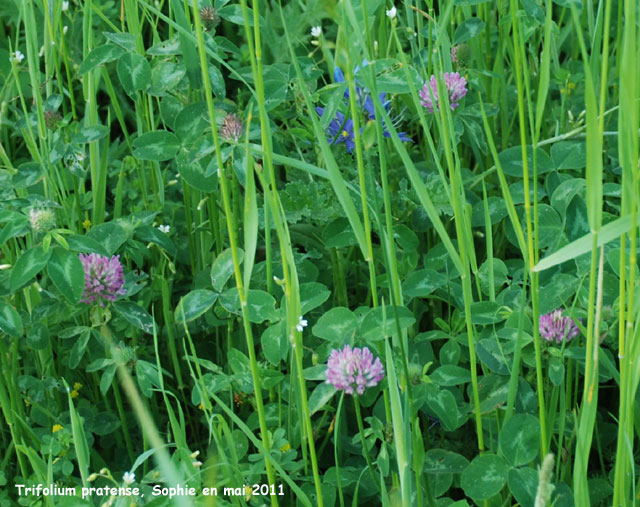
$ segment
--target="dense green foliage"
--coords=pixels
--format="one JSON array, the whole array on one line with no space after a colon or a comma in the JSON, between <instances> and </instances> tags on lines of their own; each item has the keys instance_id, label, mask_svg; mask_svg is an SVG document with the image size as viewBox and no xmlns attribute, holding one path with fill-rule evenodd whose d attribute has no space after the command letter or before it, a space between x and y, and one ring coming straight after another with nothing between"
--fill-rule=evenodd
<instances>
[{"instance_id":1,"label":"dense green foliage","mask_svg":"<svg viewBox=\"0 0 640 507\"><path fill-rule=\"evenodd\" d=\"M0 505L340 505L581 507L635 505L640 367L640 283L638 279L640 38L636 0L405 0L394 7L390 0L5 0L0 3L0 389ZM349 365L371 377L346 380L354 394L337 383ZM353 358L365 347L374 354L366 360ZM54 488L76 488L77 496L50 491ZM137 489L107 492L105 486ZM175 497L165 489L187 488Z\"/></svg>"}]
</instances>

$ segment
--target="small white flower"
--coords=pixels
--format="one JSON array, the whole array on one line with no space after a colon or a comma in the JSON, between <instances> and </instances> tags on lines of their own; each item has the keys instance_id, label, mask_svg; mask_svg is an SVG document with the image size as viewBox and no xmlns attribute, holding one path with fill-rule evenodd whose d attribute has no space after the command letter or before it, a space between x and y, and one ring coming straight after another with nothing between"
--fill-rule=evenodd
<instances>
[{"instance_id":1,"label":"small white flower","mask_svg":"<svg viewBox=\"0 0 640 507\"><path fill-rule=\"evenodd\" d=\"M169 233L170 229L170 225L159 225L158 228L160 231L166 234Z\"/></svg>"},{"instance_id":2,"label":"small white flower","mask_svg":"<svg viewBox=\"0 0 640 507\"><path fill-rule=\"evenodd\" d=\"M66 0L64 0L62 3L62 11L64 12L68 10L69 6L69 2Z\"/></svg>"},{"instance_id":3,"label":"small white flower","mask_svg":"<svg viewBox=\"0 0 640 507\"><path fill-rule=\"evenodd\" d=\"M197 461L193 461L192 464L194 468L200 468L202 466L202 462L195 460Z\"/></svg>"},{"instance_id":4,"label":"small white flower","mask_svg":"<svg viewBox=\"0 0 640 507\"><path fill-rule=\"evenodd\" d=\"M311 28L311 35L316 38L318 38L320 37L322 33L322 29L321 26L315 26Z\"/></svg>"},{"instance_id":5,"label":"small white flower","mask_svg":"<svg viewBox=\"0 0 640 507\"><path fill-rule=\"evenodd\" d=\"M394 19L396 17L397 11L395 6L392 6L392 8L388 10L386 10L386 14L390 19Z\"/></svg>"},{"instance_id":6,"label":"small white flower","mask_svg":"<svg viewBox=\"0 0 640 507\"><path fill-rule=\"evenodd\" d=\"M67 35L66 34L68 31L68 26L65 25L63 28L63 35Z\"/></svg>"},{"instance_id":7,"label":"small white flower","mask_svg":"<svg viewBox=\"0 0 640 507\"><path fill-rule=\"evenodd\" d=\"M135 481L135 473L131 472L125 472L123 475L123 482L127 485L133 484Z\"/></svg>"},{"instance_id":8,"label":"small white flower","mask_svg":"<svg viewBox=\"0 0 640 507\"><path fill-rule=\"evenodd\" d=\"M296 329L300 332L302 332L305 326L306 327L308 325L308 321L302 318L304 317L300 316L299 315L299 320L297 326L296 324Z\"/></svg>"},{"instance_id":9,"label":"small white flower","mask_svg":"<svg viewBox=\"0 0 640 507\"><path fill-rule=\"evenodd\" d=\"M25 56L21 51L17 50L16 50L10 58L10 61L15 61L16 63L20 63L24 60Z\"/></svg>"}]
</instances>

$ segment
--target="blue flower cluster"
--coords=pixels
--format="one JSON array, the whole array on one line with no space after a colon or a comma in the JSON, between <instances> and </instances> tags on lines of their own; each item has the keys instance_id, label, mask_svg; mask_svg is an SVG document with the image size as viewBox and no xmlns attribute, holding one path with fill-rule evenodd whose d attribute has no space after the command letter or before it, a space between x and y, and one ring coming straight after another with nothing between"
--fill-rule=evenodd
<instances>
[{"instance_id":1,"label":"blue flower cluster","mask_svg":"<svg viewBox=\"0 0 640 507\"><path fill-rule=\"evenodd\" d=\"M352 153L355 147L354 136L354 127L352 119L347 119L344 114L338 111L329 124L327 131L329 137L328 139L331 144L345 143L346 149L348 153ZM360 86L356 86L356 91L358 102L366 121L376 120L374 105L369 90ZM386 100L386 93L383 92L379 94L380 103L388 114L391 108L391 104L390 100ZM334 71L334 79L336 83L345 81L343 71L337 66ZM413 142L411 138L404 132L399 132L398 135L402 142ZM322 117L326 108L316 107L315 111ZM384 124L383 127L383 133L384 137L392 137ZM343 94L346 101L350 97L348 87ZM361 66L357 66L353 72L357 74ZM397 118L392 120L394 127L398 120ZM362 65L368 65L369 63L366 59Z\"/></svg>"}]
</instances>

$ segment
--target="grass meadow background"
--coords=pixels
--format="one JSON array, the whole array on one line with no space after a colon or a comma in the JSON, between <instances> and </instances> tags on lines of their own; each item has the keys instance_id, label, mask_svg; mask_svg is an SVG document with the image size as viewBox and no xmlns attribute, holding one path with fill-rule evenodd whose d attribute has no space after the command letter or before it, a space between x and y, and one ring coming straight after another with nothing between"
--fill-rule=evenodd
<instances>
[{"instance_id":1,"label":"grass meadow background","mask_svg":"<svg viewBox=\"0 0 640 507\"><path fill-rule=\"evenodd\" d=\"M3 0L0 4L0 482L0 505L59 506L93 505L472 506L632 506L637 504L640 358L640 282L638 278L640 38L636 0L344 0ZM153 492L180 486L194 492L171 497ZM82 499L82 487L97 489Z\"/></svg>"}]
</instances>

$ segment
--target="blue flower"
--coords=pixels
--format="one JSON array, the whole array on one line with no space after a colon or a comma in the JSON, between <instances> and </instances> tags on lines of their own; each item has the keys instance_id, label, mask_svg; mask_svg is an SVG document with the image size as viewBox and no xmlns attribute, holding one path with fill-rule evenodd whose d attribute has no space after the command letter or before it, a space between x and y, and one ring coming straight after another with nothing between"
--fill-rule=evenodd
<instances>
[{"instance_id":1,"label":"blue flower","mask_svg":"<svg viewBox=\"0 0 640 507\"><path fill-rule=\"evenodd\" d=\"M336 111L335 118L331 120L328 127L329 143L334 144L345 143L346 148L348 153L351 153L355 147L353 120L351 119L345 119L345 114ZM316 107L315 109L318 114L322 117L324 113L324 108Z\"/></svg>"},{"instance_id":2,"label":"blue flower","mask_svg":"<svg viewBox=\"0 0 640 507\"><path fill-rule=\"evenodd\" d=\"M376 120L375 108L369 90L363 87L357 86L357 79L355 87L358 101L366 121ZM390 113L391 107L391 101L386 99L386 93L382 91L379 95L379 99L386 113ZM343 72L338 66L334 70L334 81L337 83L346 81ZM411 138L404 132L398 132L398 136L402 142L413 142ZM383 136L388 138L392 137L390 133L383 124ZM399 117L392 118L392 123L396 129L399 122ZM348 87L344 93L344 98L348 100L350 95ZM357 74L361 66L356 66L353 74ZM366 59L362 62L362 66L370 65Z\"/></svg>"}]
</instances>

